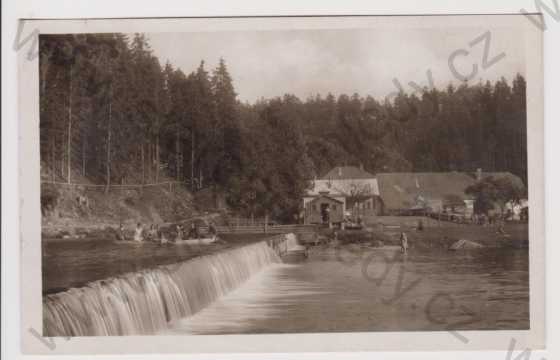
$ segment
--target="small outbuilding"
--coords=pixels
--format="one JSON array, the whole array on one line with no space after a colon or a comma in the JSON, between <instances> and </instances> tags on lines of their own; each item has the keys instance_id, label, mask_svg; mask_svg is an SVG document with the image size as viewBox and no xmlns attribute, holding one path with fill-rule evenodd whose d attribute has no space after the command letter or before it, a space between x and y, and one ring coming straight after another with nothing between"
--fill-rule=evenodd
<instances>
[{"instance_id":1,"label":"small outbuilding","mask_svg":"<svg viewBox=\"0 0 560 360\"><path fill-rule=\"evenodd\" d=\"M342 222L344 218L344 200L335 198L323 193L311 199L305 203L305 222L308 224L337 224Z\"/></svg>"}]
</instances>

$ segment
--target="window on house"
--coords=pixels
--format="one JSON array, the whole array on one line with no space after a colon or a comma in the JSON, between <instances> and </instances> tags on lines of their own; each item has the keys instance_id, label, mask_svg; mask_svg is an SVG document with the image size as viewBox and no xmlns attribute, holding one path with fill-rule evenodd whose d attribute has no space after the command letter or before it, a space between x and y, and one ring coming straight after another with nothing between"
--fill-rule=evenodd
<instances>
[{"instance_id":1,"label":"window on house","mask_svg":"<svg viewBox=\"0 0 560 360\"><path fill-rule=\"evenodd\" d=\"M312 210L314 211L318 210L316 208L316 205L314 204L312 204Z\"/></svg>"},{"instance_id":2,"label":"window on house","mask_svg":"<svg viewBox=\"0 0 560 360\"><path fill-rule=\"evenodd\" d=\"M332 207L333 210L336 210L336 204L333 204Z\"/></svg>"}]
</instances>

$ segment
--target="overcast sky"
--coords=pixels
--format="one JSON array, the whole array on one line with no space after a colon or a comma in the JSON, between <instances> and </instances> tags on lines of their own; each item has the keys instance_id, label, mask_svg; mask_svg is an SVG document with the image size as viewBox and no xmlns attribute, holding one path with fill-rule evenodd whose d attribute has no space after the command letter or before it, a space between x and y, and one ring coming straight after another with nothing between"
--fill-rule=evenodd
<instances>
[{"instance_id":1,"label":"overcast sky","mask_svg":"<svg viewBox=\"0 0 560 360\"><path fill-rule=\"evenodd\" d=\"M363 96L370 95L380 99L397 90L392 79L397 78L404 86L405 92L412 89L406 84L411 80L423 86L428 84L426 71L431 69L436 87L445 87L451 80L458 84L448 65L449 56L456 50L464 49L470 52L468 56L458 55L455 61L457 71L465 75L469 74L473 63L479 63L478 75L469 83L475 83L481 80L494 80L502 76L511 79L518 72L525 75L525 65L523 33L515 28L490 29L492 34L489 52L489 60L503 52L506 57L485 70L481 67L485 42L480 42L472 47L468 44L489 28L475 28L433 29L396 29L301 30L275 31L186 33L155 33L147 34L155 54L163 65L166 61L188 73L196 69L202 59L209 70L215 67L220 57L224 58L234 82L234 86L240 100L252 102L261 97L267 98L292 93L303 99L314 94L326 95L329 91L335 95L358 93Z\"/></svg>"}]
</instances>

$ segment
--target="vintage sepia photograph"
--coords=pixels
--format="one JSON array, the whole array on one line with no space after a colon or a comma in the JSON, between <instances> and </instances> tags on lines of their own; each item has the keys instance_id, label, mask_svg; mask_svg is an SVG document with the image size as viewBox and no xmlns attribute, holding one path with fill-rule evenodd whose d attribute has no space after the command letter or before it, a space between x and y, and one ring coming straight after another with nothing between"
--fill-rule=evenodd
<instances>
[{"instance_id":1,"label":"vintage sepia photograph","mask_svg":"<svg viewBox=\"0 0 560 360\"><path fill-rule=\"evenodd\" d=\"M530 251L537 240L530 236L530 218L541 215L540 205L530 201L528 131L543 120L528 116L528 86L542 86L542 78L528 77L528 58L540 53L529 54L526 18L505 22L501 15L461 16L461 26L441 26L439 16L395 17L381 25L331 26L296 26L311 19L289 19L291 26L263 29L158 31L153 27L135 31L40 33L37 44L40 181L41 240L40 245L41 329L33 329L42 337L102 337L144 335L176 336L191 335L422 332L449 332L449 341L467 344L469 331L530 330L544 325L531 322Z\"/></svg>"}]
</instances>

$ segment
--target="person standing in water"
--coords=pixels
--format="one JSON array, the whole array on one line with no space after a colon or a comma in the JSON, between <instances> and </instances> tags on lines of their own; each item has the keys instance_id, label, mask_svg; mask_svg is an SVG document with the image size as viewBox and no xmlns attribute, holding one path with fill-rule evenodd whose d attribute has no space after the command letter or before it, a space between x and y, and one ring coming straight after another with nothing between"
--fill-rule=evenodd
<instances>
[{"instance_id":1,"label":"person standing in water","mask_svg":"<svg viewBox=\"0 0 560 360\"><path fill-rule=\"evenodd\" d=\"M189 232L188 237L190 239L197 239L199 238L199 234L198 229L195 223L196 222L192 222L191 224L191 228Z\"/></svg>"},{"instance_id":2,"label":"person standing in water","mask_svg":"<svg viewBox=\"0 0 560 360\"><path fill-rule=\"evenodd\" d=\"M134 241L138 242L142 242L143 240L143 229L141 223L139 222L136 227L134 237Z\"/></svg>"},{"instance_id":3,"label":"person standing in water","mask_svg":"<svg viewBox=\"0 0 560 360\"><path fill-rule=\"evenodd\" d=\"M179 225L177 225L176 228L177 235L176 236L175 242L183 240L183 231L181 226Z\"/></svg>"},{"instance_id":4,"label":"person standing in water","mask_svg":"<svg viewBox=\"0 0 560 360\"><path fill-rule=\"evenodd\" d=\"M405 232L401 232L400 238L401 246L401 252L405 254L407 253L408 249L408 240L407 236Z\"/></svg>"},{"instance_id":5,"label":"person standing in water","mask_svg":"<svg viewBox=\"0 0 560 360\"><path fill-rule=\"evenodd\" d=\"M149 229L147 233L147 239L149 242L156 241L155 230L154 224L151 224Z\"/></svg>"},{"instance_id":6,"label":"person standing in water","mask_svg":"<svg viewBox=\"0 0 560 360\"><path fill-rule=\"evenodd\" d=\"M125 239L124 233L124 229L122 223L123 222L121 222L118 229L117 234L116 236L118 241L124 241Z\"/></svg>"},{"instance_id":7,"label":"person standing in water","mask_svg":"<svg viewBox=\"0 0 560 360\"><path fill-rule=\"evenodd\" d=\"M156 225L156 231L157 241L162 245L167 243L168 242L167 238L166 238L164 233L161 229L159 225Z\"/></svg>"},{"instance_id":8,"label":"person standing in water","mask_svg":"<svg viewBox=\"0 0 560 360\"><path fill-rule=\"evenodd\" d=\"M208 229L209 235L213 238L217 238L217 230L213 222L209 222Z\"/></svg>"}]
</instances>

